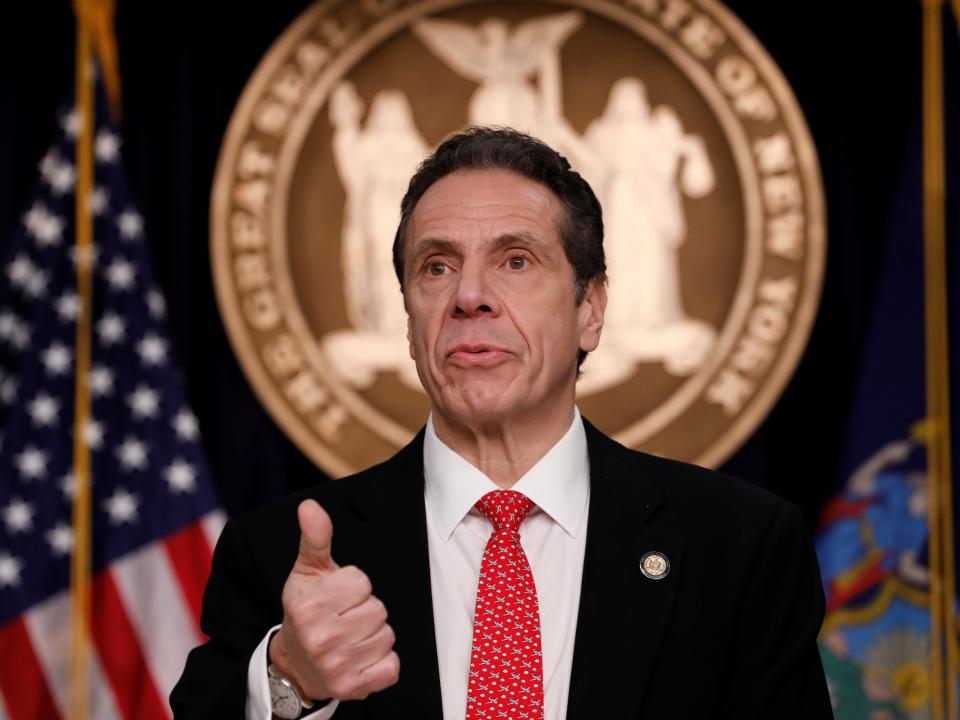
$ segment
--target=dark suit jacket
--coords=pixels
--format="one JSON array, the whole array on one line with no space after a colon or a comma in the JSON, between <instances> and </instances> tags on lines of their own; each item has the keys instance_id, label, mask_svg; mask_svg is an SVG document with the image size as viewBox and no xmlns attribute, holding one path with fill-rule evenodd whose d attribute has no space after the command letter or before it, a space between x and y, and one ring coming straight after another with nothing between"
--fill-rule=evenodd
<instances>
[{"instance_id":1,"label":"dark suit jacket","mask_svg":"<svg viewBox=\"0 0 960 720\"><path fill-rule=\"evenodd\" d=\"M591 489L584 565L567 718L820 720L833 717L815 640L823 618L823 596L817 563L798 509L752 485L696 467L625 449L585 422L590 457ZM203 604L202 627L211 640L192 652L170 700L177 718L243 717L248 659L269 628L282 620L281 589L297 553L299 533L295 509L304 497L316 498L333 518L333 556L340 565L355 564L369 575L374 592L388 608L401 667L399 683L362 701L341 702L335 720L391 718L442 718L424 507L421 435L387 462L351 477L328 483L284 499L228 523L218 543ZM671 570L664 579L650 580L640 572L639 559L651 549L668 556Z\"/></svg>"}]
</instances>

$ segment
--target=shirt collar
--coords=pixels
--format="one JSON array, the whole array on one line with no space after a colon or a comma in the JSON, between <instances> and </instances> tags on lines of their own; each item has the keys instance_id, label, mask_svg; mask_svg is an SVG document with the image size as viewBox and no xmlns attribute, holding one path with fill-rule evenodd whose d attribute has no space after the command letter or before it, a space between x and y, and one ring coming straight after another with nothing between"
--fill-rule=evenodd
<instances>
[{"instance_id":1,"label":"shirt collar","mask_svg":"<svg viewBox=\"0 0 960 720\"><path fill-rule=\"evenodd\" d=\"M511 488L529 497L539 509L546 513L572 537L576 537L582 527L589 495L589 463L585 431L579 411L574 407L574 416L567 433ZM436 434L431 415L427 421L423 449L426 505L444 542L448 541L456 527L484 494L500 488L482 472L442 442Z\"/></svg>"}]
</instances>

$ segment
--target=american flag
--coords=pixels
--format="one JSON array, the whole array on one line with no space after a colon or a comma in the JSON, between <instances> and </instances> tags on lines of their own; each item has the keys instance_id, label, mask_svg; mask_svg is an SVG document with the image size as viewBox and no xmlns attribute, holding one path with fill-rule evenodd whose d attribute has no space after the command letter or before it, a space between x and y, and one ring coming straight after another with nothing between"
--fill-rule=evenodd
<instances>
[{"instance_id":1,"label":"american flag","mask_svg":"<svg viewBox=\"0 0 960 720\"><path fill-rule=\"evenodd\" d=\"M89 204L94 217L93 346L89 380L93 417L82 432L92 454L93 573L92 578L91 718L170 718L167 698L180 673L189 650L204 639L199 628L200 607L214 543L224 522L199 442L198 423L186 404L165 324L165 304L150 271L143 221L133 205L122 170L119 136L109 122L101 93L94 143L95 185ZM76 319L82 310L76 291L76 254L73 241L76 171L73 164L79 117L74 110L61 112L59 137L40 162L37 188L0 265L0 720L63 717L67 705L70 626L69 566L74 539L71 522L74 404Z\"/></svg>"}]
</instances>

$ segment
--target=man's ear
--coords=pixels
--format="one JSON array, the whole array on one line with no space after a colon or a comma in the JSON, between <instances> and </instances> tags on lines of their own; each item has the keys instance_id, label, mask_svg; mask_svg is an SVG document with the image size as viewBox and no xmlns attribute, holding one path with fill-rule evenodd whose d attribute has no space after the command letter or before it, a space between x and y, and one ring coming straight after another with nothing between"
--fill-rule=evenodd
<instances>
[{"instance_id":1,"label":"man's ear","mask_svg":"<svg viewBox=\"0 0 960 720\"><path fill-rule=\"evenodd\" d=\"M580 326L579 349L590 353L598 347L604 320L604 315L607 302L607 295L605 282L601 277L590 281L585 294L578 308Z\"/></svg>"},{"instance_id":2,"label":"man's ear","mask_svg":"<svg viewBox=\"0 0 960 720\"><path fill-rule=\"evenodd\" d=\"M406 338L408 342L408 349L411 359L415 360L414 346L412 337L412 333L411 320L408 312L407 317L407 327Z\"/></svg>"}]
</instances>

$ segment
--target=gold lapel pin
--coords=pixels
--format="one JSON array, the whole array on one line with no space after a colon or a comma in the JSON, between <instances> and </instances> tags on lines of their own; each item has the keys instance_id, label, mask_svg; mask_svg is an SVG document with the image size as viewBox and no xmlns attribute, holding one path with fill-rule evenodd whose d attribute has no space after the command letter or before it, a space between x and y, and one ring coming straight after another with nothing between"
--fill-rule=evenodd
<instances>
[{"instance_id":1,"label":"gold lapel pin","mask_svg":"<svg viewBox=\"0 0 960 720\"><path fill-rule=\"evenodd\" d=\"M658 551L649 551L642 556L640 562L640 569L644 576L652 580L660 580L666 577L670 570L670 562L666 555Z\"/></svg>"}]
</instances>

